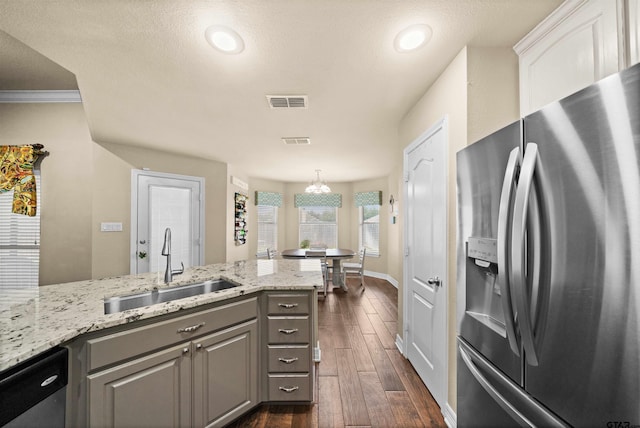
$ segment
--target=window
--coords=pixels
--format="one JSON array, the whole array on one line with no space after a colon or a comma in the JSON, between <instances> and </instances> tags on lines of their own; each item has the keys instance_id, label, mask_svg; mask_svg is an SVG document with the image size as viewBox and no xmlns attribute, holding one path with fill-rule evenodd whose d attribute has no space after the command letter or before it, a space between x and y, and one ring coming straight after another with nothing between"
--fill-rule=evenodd
<instances>
[{"instance_id":1,"label":"window","mask_svg":"<svg viewBox=\"0 0 640 428\"><path fill-rule=\"evenodd\" d=\"M257 205L257 238L258 242L257 249L257 253L258 257L267 257L267 248L277 249L277 237L278 233L277 226L277 218L278 206Z\"/></svg>"},{"instance_id":2,"label":"window","mask_svg":"<svg viewBox=\"0 0 640 428\"><path fill-rule=\"evenodd\" d=\"M13 190L0 194L0 287L29 286L36 287L39 283L40 218L41 210L40 172L35 169L34 174L36 179L37 199L38 203L36 213L33 217L12 213Z\"/></svg>"},{"instance_id":3,"label":"window","mask_svg":"<svg viewBox=\"0 0 640 428\"><path fill-rule=\"evenodd\" d=\"M359 216L360 220L359 231L359 242L360 248L366 248L367 256L379 256L379 233L380 205L365 205L359 207Z\"/></svg>"},{"instance_id":4,"label":"window","mask_svg":"<svg viewBox=\"0 0 640 428\"><path fill-rule=\"evenodd\" d=\"M307 206L303 207L299 207L299 239L301 243L305 242L309 247L318 247L337 248L337 207L313 206Z\"/></svg>"}]
</instances>

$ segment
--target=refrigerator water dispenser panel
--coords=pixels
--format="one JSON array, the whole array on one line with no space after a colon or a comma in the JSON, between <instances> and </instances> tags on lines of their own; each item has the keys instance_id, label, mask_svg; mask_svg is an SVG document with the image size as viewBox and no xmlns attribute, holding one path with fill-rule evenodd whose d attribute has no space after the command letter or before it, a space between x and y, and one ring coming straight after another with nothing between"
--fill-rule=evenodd
<instances>
[{"instance_id":1,"label":"refrigerator water dispenser panel","mask_svg":"<svg viewBox=\"0 0 640 428\"><path fill-rule=\"evenodd\" d=\"M497 263L497 239L470 237L468 239L467 256L476 259L477 264L482 267L488 267L488 264L482 262Z\"/></svg>"}]
</instances>

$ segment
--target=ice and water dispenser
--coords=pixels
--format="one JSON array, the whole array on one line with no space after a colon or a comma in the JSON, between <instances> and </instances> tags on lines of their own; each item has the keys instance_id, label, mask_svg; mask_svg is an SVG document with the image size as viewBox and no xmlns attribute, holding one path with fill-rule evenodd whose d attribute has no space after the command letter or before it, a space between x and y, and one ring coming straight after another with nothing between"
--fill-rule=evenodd
<instances>
[{"instance_id":1,"label":"ice and water dispenser","mask_svg":"<svg viewBox=\"0 0 640 428\"><path fill-rule=\"evenodd\" d=\"M506 337L501 299L500 286L498 278L497 239L469 237L466 246L466 313L502 336Z\"/></svg>"}]
</instances>

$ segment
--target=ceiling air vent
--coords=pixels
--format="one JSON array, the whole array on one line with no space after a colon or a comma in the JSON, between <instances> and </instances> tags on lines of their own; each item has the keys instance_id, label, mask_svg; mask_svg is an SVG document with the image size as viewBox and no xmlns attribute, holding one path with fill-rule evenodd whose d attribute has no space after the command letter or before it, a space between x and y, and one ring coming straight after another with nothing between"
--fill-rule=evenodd
<instances>
[{"instance_id":1,"label":"ceiling air vent","mask_svg":"<svg viewBox=\"0 0 640 428\"><path fill-rule=\"evenodd\" d=\"M310 138L308 137L283 137L282 140L286 145L310 145Z\"/></svg>"},{"instance_id":2,"label":"ceiling air vent","mask_svg":"<svg viewBox=\"0 0 640 428\"><path fill-rule=\"evenodd\" d=\"M270 109L289 108L299 108L306 109L308 106L308 96L276 95L266 95L267 99L269 103Z\"/></svg>"}]
</instances>

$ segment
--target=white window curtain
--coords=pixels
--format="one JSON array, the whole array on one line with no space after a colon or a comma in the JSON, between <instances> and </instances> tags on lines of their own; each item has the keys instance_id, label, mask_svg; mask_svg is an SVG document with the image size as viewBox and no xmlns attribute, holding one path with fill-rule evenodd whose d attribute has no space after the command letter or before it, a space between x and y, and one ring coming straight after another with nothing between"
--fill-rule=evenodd
<instances>
[{"instance_id":1,"label":"white window curtain","mask_svg":"<svg viewBox=\"0 0 640 428\"><path fill-rule=\"evenodd\" d=\"M36 181L36 191L38 204L35 217L12 213L13 190L0 194L0 287L37 287L39 283L40 233L40 219L42 208L40 170L34 170Z\"/></svg>"}]
</instances>

